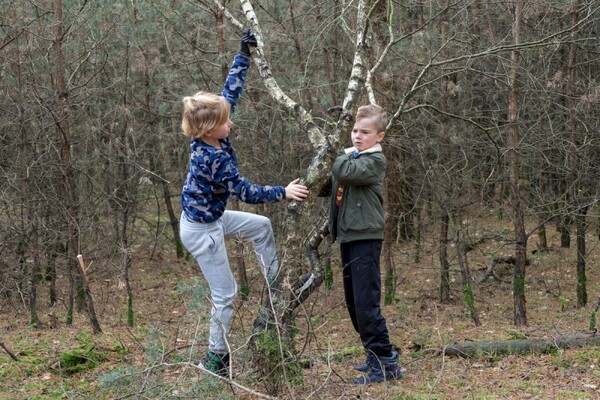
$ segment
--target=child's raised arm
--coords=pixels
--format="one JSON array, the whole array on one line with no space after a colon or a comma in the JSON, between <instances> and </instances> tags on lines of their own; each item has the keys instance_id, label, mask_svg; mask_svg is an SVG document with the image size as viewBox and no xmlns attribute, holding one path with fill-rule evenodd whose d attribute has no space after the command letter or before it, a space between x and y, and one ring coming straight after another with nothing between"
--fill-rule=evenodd
<instances>
[{"instance_id":1,"label":"child's raised arm","mask_svg":"<svg viewBox=\"0 0 600 400\"><path fill-rule=\"evenodd\" d=\"M250 59L250 46L255 47L257 43L253 32L248 28L246 28L240 40L240 51L235 56L227 77L221 94L231 105L231 112L233 113L244 86L246 77L251 64Z\"/></svg>"}]
</instances>

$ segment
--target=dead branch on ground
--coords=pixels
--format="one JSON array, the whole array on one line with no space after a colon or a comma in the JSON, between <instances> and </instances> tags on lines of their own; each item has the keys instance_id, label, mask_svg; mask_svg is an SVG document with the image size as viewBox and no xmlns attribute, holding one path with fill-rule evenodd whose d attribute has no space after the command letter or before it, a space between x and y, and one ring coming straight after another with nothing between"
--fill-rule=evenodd
<instances>
[{"instance_id":1,"label":"dead branch on ground","mask_svg":"<svg viewBox=\"0 0 600 400\"><path fill-rule=\"evenodd\" d=\"M474 358L489 355L531 354L545 354L558 350L598 345L600 344L600 335L597 335L593 332L583 332L558 337L539 339L511 340L500 340L478 341L455 343L445 346L441 352L445 355L451 355L468 358Z\"/></svg>"}]
</instances>

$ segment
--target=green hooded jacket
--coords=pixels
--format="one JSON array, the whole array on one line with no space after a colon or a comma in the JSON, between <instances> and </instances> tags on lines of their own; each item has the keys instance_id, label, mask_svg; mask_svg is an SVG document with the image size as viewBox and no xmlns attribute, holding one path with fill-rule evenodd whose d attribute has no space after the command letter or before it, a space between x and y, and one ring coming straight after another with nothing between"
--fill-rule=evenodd
<instances>
[{"instance_id":1,"label":"green hooded jacket","mask_svg":"<svg viewBox=\"0 0 600 400\"><path fill-rule=\"evenodd\" d=\"M330 177L331 191L331 202L329 212L329 228L332 244L336 239L341 243L362 240L384 239L383 183L386 169L386 159L382 151L382 146L378 144L358 154L355 148L346 149L344 154L338 157L333 164ZM343 187L340 206L336 206L336 197L339 184Z\"/></svg>"}]
</instances>

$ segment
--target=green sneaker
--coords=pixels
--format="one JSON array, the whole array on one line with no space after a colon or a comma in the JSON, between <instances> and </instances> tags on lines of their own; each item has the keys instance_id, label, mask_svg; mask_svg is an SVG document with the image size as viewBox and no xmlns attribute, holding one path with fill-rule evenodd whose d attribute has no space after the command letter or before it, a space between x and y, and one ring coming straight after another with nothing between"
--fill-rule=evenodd
<instances>
[{"instance_id":1,"label":"green sneaker","mask_svg":"<svg viewBox=\"0 0 600 400\"><path fill-rule=\"evenodd\" d=\"M224 377L228 377L229 365L229 361L230 359L229 354L219 354L211 352L208 352L201 362L205 369L216 374Z\"/></svg>"}]
</instances>

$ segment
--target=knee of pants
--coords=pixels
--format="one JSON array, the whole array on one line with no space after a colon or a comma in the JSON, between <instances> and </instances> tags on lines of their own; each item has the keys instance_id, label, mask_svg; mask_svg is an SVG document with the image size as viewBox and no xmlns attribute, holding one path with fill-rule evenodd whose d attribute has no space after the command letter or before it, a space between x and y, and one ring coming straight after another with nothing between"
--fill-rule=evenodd
<instances>
[{"instance_id":1,"label":"knee of pants","mask_svg":"<svg viewBox=\"0 0 600 400\"><path fill-rule=\"evenodd\" d=\"M269 237L272 232L272 226L271 222L269 218L262 216L258 216L260 217L258 221L258 229L260 233L262 233L263 238L264 237Z\"/></svg>"},{"instance_id":2,"label":"knee of pants","mask_svg":"<svg viewBox=\"0 0 600 400\"><path fill-rule=\"evenodd\" d=\"M229 306L233 304L238 292L237 284L234 284L233 288L231 288L231 291L227 292L220 291L219 289L212 289L211 292L212 301L217 308L222 307Z\"/></svg>"},{"instance_id":3,"label":"knee of pants","mask_svg":"<svg viewBox=\"0 0 600 400\"><path fill-rule=\"evenodd\" d=\"M237 292L233 294L226 296L220 296L214 297L213 295L212 301L216 309L224 309L229 307L233 307L234 302L236 297L237 297Z\"/></svg>"}]
</instances>

